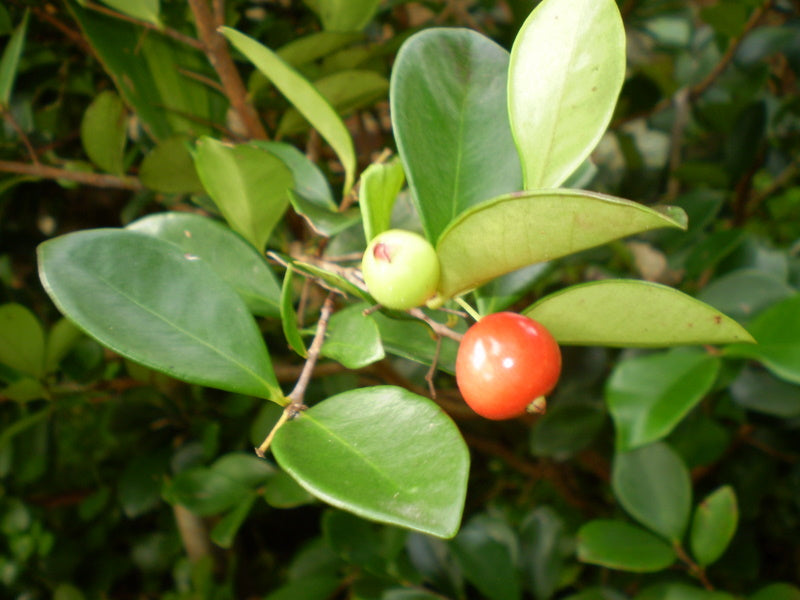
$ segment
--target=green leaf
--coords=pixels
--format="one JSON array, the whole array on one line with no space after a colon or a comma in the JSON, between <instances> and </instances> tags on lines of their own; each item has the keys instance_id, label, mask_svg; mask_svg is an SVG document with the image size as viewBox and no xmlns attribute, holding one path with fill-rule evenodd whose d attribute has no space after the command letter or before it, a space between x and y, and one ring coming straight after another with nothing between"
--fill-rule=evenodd
<instances>
[{"instance_id":1,"label":"green leaf","mask_svg":"<svg viewBox=\"0 0 800 600\"><path fill-rule=\"evenodd\" d=\"M185 381L280 401L283 397L274 375L266 348L255 322L241 299L229 285L219 278L207 262L194 255L186 255L170 243L132 231L101 229L77 232L42 243L38 250L40 277L46 290L58 308L79 326L106 346L126 357Z\"/></svg>"},{"instance_id":2,"label":"green leaf","mask_svg":"<svg viewBox=\"0 0 800 600\"><path fill-rule=\"evenodd\" d=\"M510 547L506 540L510 539L514 541L513 533L506 524L480 515L464 526L450 544L452 553L467 579L489 600L517 600L522 596L515 566L516 546Z\"/></svg>"},{"instance_id":3,"label":"green leaf","mask_svg":"<svg viewBox=\"0 0 800 600\"><path fill-rule=\"evenodd\" d=\"M415 203L428 239L435 243L449 223L466 209L484 200L519 189L522 181L519 160L511 135L506 106L506 75L509 57L506 51L488 38L471 30L434 28L420 32L407 39L398 54L392 71L390 97L392 123L398 149Z\"/></svg>"},{"instance_id":4,"label":"green leaf","mask_svg":"<svg viewBox=\"0 0 800 600\"><path fill-rule=\"evenodd\" d=\"M800 293L795 295L772 306L758 315L748 326L748 330L757 341L757 345L734 344L722 350L725 357L749 358L760 361L767 369L777 376L793 383L800 384L800 321L797 317L800 312Z\"/></svg>"},{"instance_id":5,"label":"green leaf","mask_svg":"<svg viewBox=\"0 0 800 600\"><path fill-rule=\"evenodd\" d=\"M318 14L325 30L343 32L360 31L370 22L380 4L380 0L304 0L308 5Z\"/></svg>"},{"instance_id":6,"label":"green leaf","mask_svg":"<svg viewBox=\"0 0 800 600\"><path fill-rule=\"evenodd\" d=\"M698 505L693 518L690 534L690 539L692 554L699 565L706 567L719 559L727 548L735 533L738 522L738 508L735 492L731 486L723 486L709 495Z\"/></svg>"},{"instance_id":7,"label":"green leaf","mask_svg":"<svg viewBox=\"0 0 800 600\"><path fill-rule=\"evenodd\" d=\"M24 48L29 14L29 11L26 9L21 23L14 31L7 43L0 59L0 108L8 107L21 56Z\"/></svg>"},{"instance_id":8,"label":"green leaf","mask_svg":"<svg viewBox=\"0 0 800 600\"><path fill-rule=\"evenodd\" d=\"M572 540L568 537L563 520L553 509L547 506L539 506L524 519L519 534L521 543L520 564L529 588L537 599L545 599L552 598L554 594L561 586L565 568L565 558L572 553Z\"/></svg>"},{"instance_id":9,"label":"green leaf","mask_svg":"<svg viewBox=\"0 0 800 600\"><path fill-rule=\"evenodd\" d=\"M595 404L586 402L577 403L558 403L537 421L531 432L530 443L531 453L536 456L552 456L561 459L575 454L593 442L605 422L605 412Z\"/></svg>"},{"instance_id":10,"label":"green leaf","mask_svg":"<svg viewBox=\"0 0 800 600\"><path fill-rule=\"evenodd\" d=\"M733 596L725 592L708 590L695 586L673 582L662 582L646 587L640 593L635 596L635 600L736 600Z\"/></svg>"},{"instance_id":11,"label":"green leaf","mask_svg":"<svg viewBox=\"0 0 800 600\"><path fill-rule=\"evenodd\" d=\"M735 321L708 305L668 286L636 280L605 280L572 286L543 298L525 310L523 314L542 323L562 345L590 345L620 347L658 347L703 344L719 344L753 341L748 332Z\"/></svg>"},{"instance_id":12,"label":"green leaf","mask_svg":"<svg viewBox=\"0 0 800 600\"><path fill-rule=\"evenodd\" d=\"M298 319L294 307L293 299L294 295L294 289L292 285L293 275L293 266L287 265L281 292L281 309L280 313L283 332L289 347L301 357L306 358L308 353L299 330Z\"/></svg>"},{"instance_id":13,"label":"green leaf","mask_svg":"<svg viewBox=\"0 0 800 600\"><path fill-rule=\"evenodd\" d=\"M183 135L168 138L161 142L143 158L139 171L139 178L143 185L155 191L167 194L201 194L206 192L197 173L191 153L187 147L188 141Z\"/></svg>"},{"instance_id":14,"label":"green leaf","mask_svg":"<svg viewBox=\"0 0 800 600\"><path fill-rule=\"evenodd\" d=\"M205 467L196 467L178 473L167 485L164 493L171 503L182 505L195 514L202 516L216 515L239 505L241 499L253 493L246 485L216 470Z\"/></svg>"},{"instance_id":15,"label":"green leaf","mask_svg":"<svg viewBox=\"0 0 800 600\"><path fill-rule=\"evenodd\" d=\"M97 95L85 112L80 127L81 140L86 154L95 165L112 174L120 175L124 174L124 150L127 138L127 122L124 105L120 98L114 91L106 90Z\"/></svg>"},{"instance_id":16,"label":"green leaf","mask_svg":"<svg viewBox=\"0 0 800 600\"><path fill-rule=\"evenodd\" d=\"M668 207L661 212L627 200L579 190L541 190L515 193L490 200L474 207L454 220L442 234L437 245L442 270L439 291L442 298L449 298L478 286L498 276L534 263L548 261L630 235L662 227L685 228L684 211Z\"/></svg>"},{"instance_id":17,"label":"green leaf","mask_svg":"<svg viewBox=\"0 0 800 600\"><path fill-rule=\"evenodd\" d=\"M668 435L689 412L711 390L720 368L720 359L705 352L690 352L681 349L635 357L619 362L607 382L605 392L606 401L616 428L616 446L621 451L626 451L661 439Z\"/></svg>"},{"instance_id":18,"label":"green leaf","mask_svg":"<svg viewBox=\"0 0 800 600\"><path fill-rule=\"evenodd\" d=\"M428 366L437 358L437 368L451 374L455 374L455 360L458 348L458 343L450 338L442 338L440 348L437 355L437 343L434 335L430 328L419 320L395 319L378 312L372 315L379 328L383 346L385 350L391 353ZM466 330L466 324L462 321L457 329Z\"/></svg>"},{"instance_id":19,"label":"green leaf","mask_svg":"<svg viewBox=\"0 0 800 600\"><path fill-rule=\"evenodd\" d=\"M770 374L750 367L745 367L729 388L733 400L741 406L750 410L786 419L790 419L800 417L800 386L777 379Z\"/></svg>"},{"instance_id":20,"label":"green leaf","mask_svg":"<svg viewBox=\"0 0 800 600\"><path fill-rule=\"evenodd\" d=\"M363 39L364 35L360 33L327 31L322 31L309 34L292 40L277 50L276 54L283 60L290 65L297 68L315 60L328 56L340 49Z\"/></svg>"},{"instance_id":21,"label":"green leaf","mask_svg":"<svg viewBox=\"0 0 800 600\"><path fill-rule=\"evenodd\" d=\"M142 28L121 19L114 18L89 9L83 9L71 1L68 6L106 71L113 79L117 89L127 105L133 109L147 132L156 139L163 139L182 132L198 135L212 132L209 123L223 122L226 104L209 86L185 74L189 72L215 77L211 66L203 53L182 43L150 30L144 36Z\"/></svg>"},{"instance_id":22,"label":"green leaf","mask_svg":"<svg viewBox=\"0 0 800 600\"><path fill-rule=\"evenodd\" d=\"M782 279L770 273L754 269L739 269L712 281L698 293L698 299L711 305L735 319L748 319L773 304L795 294L795 290Z\"/></svg>"},{"instance_id":23,"label":"green leaf","mask_svg":"<svg viewBox=\"0 0 800 600\"><path fill-rule=\"evenodd\" d=\"M674 551L665 541L643 529L625 522L610 520L592 520L582 526L578 532L577 556L580 561L625 571L646 573L660 571L670 566L676 559Z\"/></svg>"},{"instance_id":24,"label":"green leaf","mask_svg":"<svg viewBox=\"0 0 800 600\"><path fill-rule=\"evenodd\" d=\"M762 588L750 597L749 600L800 600L800 588L794 585L786 583L773 583Z\"/></svg>"},{"instance_id":25,"label":"green leaf","mask_svg":"<svg viewBox=\"0 0 800 600\"><path fill-rule=\"evenodd\" d=\"M289 190L289 197L293 208L299 215L303 217L316 234L326 237L332 237L351 227L361 221L361 216L358 208L352 208L343 212L325 207L314 201L308 199L292 190Z\"/></svg>"},{"instance_id":26,"label":"green leaf","mask_svg":"<svg viewBox=\"0 0 800 600\"><path fill-rule=\"evenodd\" d=\"M521 299L525 294L551 270L551 265L547 263L534 263L493 279L476 290L475 295L479 314L484 315L502 311Z\"/></svg>"},{"instance_id":27,"label":"green leaf","mask_svg":"<svg viewBox=\"0 0 800 600\"><path fill-rule=\"evenodd\" d=\"M308 504L314 502L314 497L298 484L293 478L283 471L278 470L263 487L263 496L266 503L271 506L277 508L293 508L299 506Z\"/></svg>"},{"instance_id":28,"label":"green leaf","mask_svg":"<svg viewBox=\"0 0 800 600\"><path fill-rule=\"evenodd\" d=\"M401 162L396 158L387 163L372 163L361 175L359 190L359 204L362 213L365 236L367 243L374 237L391 227L391 214L395 201L405 182L405 176Z\"/></svg>"},{"instance_id":29,"label":"green leaf","mask_svg":"<svg viewBox=\"0 0 800 600\"><path fill-rule=\"evenodd\" d=\"M257 147L245 144L232 146L205 136L197 142L195 154L195 165L203 185L234 231L240 234L258 250L263 252L273 228L280 220L288 205L288 191L293 185L292 173L281 160L272 154Z\"/></svg>"},{"instance_id":30,"label":"green leaf","mask_svg":"<svg viewBox=\"0 0 800 600\"><path fill-rule=\"evenodd\" d=\"M207 262L218 276L234 288L254 314L269 317L278 317L280 291L275 274L263 257L255 248L226 226L209 218L194 214L178 212L169 212L147 216L128 225L126 229L138 232L170 242L180 248L185 254L198 257Z\"/></svg>"},{"instance_id":31,"label":"green leaf","mask_svg":"<svg viewBox=\"0 0 800 600\"><path fill-rule=\"evenodd\" d=\"M151 23L161 28L161 23L159 19L160 7L160 0L102 0L103 3L120 12L129 16Z\"/></svg>"},{"instance_id":32,"label":"green leaf","mask_svg":"<svg viewBox=\"0 0 800 600\"><path fill-rule=\"evenodd\" d=\"M612 487L615 495L627 512L644 525L673 542L679 542L688 524L691 507L691 482L688 470L678 455L666 444L660 442L615 455L612 470Z\"/></svg>"},{"instance_id":33,"label":"green leaf","mask_svg":"<svg viewBox=\"0 0 800 600\"><path fill-rule=\"evenodd\" d=\"M345 70L331 74L314 81L313 85L319 93L339 115L346 116L356 110L371 105L376 101L386 97L389 87L389 82L383 75L369 70ZM309 123L296 108L290 108L283 115L279 123L276 135L282 137L289 135L295 135L308 129Z\"/></svg>"},{"instance_id":34,"label":"green leaf","mask_svg":"<svg viewBox=\"0 0 800 600\"><path fill-rule=\"evenodd\" d=\"M334 596L340 585L340 577L331 575L315 575L309 577L291 581L268 594L263 600L317 600Z\"/></svg>"},{"instance_id":35,"label":"green leaf","mask_svg":"<svg viewBox=\"0 0 800 600\"><path fill-rule=\"evenodd\" d=\"M337 113L311 83L289 66L272 51L255 40L231 28L223 27L219 29L236 49L244 54L253 65L267 77L333 148L340 160L345 171L344 196L348 194L353 184L357 165L353 142L349 132Z\"/></svg>"},{"instance_id":36,"label":"green leaf","mask_svg":"<svg viewBox=\"0 0 800 600\"><path fill-rule=\"evenodd\" d=\"M458 530L464 503L469 465L469 452L455 425L439 407L429 400L397 387L380 386L355 390L336 395L302 413L279 429L273 441L272 449L279 464L305 488L320 499L365 518L406 527L441 537L452 537Z\"/></svg>"},{"instance_id":37,"label":"green leaf","mask_svg":"<svg viewBox=\"0 0 800 600\"><path fill-rule=\"evenodd\" d=\"M597 144L609 124L625 76L626 60L624 27L616 3L612 0L543 0L527 18L513 44L508 79L508 109L515 141L522 161L526 190L557 187L580 166Z\"/></svg>"},{"instance_id":38,"label":"green leaf","mask_svg":"<svg viewBox=\"0 0 800 600\"><path fill-rule=\"evenodd\" d=\"M249 144L267 151L279 158L291 170L294 181L293 190L304 199L319 207L335 212L338 208L334 202L331 190L327 179L317 165L295 147L282 142L255 140Z\"/></svg>"},{"instance_id":39,"label":"green leaf","mask_svg":"<svg viewBox=\"0 0 800 600\"><path fill-rule=\"evenodd\" d=\"M381 342L378 327L371 315L364 315L364 310L369 306L365 304L357 304L340 311L336 312L330 320L326 337L321 351L322 355L337 361L349 369L358 369L383 359L385 355Z\"/></svg>"},{"instance_id":40,"label":"green leaf","mask_svg":"<svg viewBox=\"0 0 800 600\"><path fill-rule=\"evenodd\" d=\"M37 317L27 308L21 304L7 303L0 306L0 363L38 379L44 375L45 363L45 335L41 324Z\"/></svg>"},{"instance_id":41,"label":"green leaf","mask_svg":"<svg viewBox=\"0 0 800 600\"><path fill-rule=\"evenodd\" d=\"M236 534L248 516L257 498L256 493L250 493L218 521L211 531L210 538L214 543L223 548L231 548Z\"/></svg>"},{"instance_id":42,"label":"green leaf","mask_svg":"<svg viewBox=\"0 0 800 600\"><path fill-rule=\"evenodd\" d=\"M73 322L66 318L62 318L50 329L47 338L45 357L45 372L49 373L57 370L58 366L61 361L72 349L84 334Z\"/></svg>"}]
</instances>

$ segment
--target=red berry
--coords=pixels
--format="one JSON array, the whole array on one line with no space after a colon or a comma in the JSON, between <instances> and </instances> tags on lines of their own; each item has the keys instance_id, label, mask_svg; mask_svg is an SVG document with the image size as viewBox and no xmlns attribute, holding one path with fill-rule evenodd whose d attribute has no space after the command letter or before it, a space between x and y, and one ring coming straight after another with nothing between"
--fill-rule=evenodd
<instances>
[{"instance_id":1,"label":"red berry","mask_svg":"<svg viewBox=\"0 0 800 600\"><path fill-rule=\"evenodd\" d=\"M456 362L456 376L457 384L467 404L477 413L487 418L497 420L508 419L524 414L528 406L537 399L547 394L556 386L561 370L561 356L558 344L546 328L538 322L519 314L508 312L487 315L468 329L459 347Z\"/></svg>"}]
</instances>

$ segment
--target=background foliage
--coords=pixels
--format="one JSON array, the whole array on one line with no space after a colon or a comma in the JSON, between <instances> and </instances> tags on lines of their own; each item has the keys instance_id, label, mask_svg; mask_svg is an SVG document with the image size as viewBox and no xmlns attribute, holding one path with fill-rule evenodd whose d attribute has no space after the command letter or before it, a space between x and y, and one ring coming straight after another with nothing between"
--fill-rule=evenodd
<instances>
[{"instance_id":1,"label":"background foliage","mask_svg":"<svg viewBox=\"0 0 800 600\"><path fill-rule=\"evenodd\" d=\"M364 248L352 196L333 198L386 149L396 152L388 110L390 70L402 41L421 28L456 25L484 33L507 50L535 2L521 0L238 2L34 2L8 0L0 6L0 31L5 43L0 70L0 395L0 586L18 598L348 598L385 600L439 598L542 599L799 598L800 456L800 294L800 95L800 11L795 1L702 1L632 0L620 4L627 35L627 74L611 127L592 156L597 171L584 186L651 205L676 204L689 214L689 231L659 231L532 267L491 282L477 300L480 310L523 309L543 295L580 282L622 277L668 283L740 320L760 344L658 351L565 347L566 372L545 416L490 424L465 409L448 374L437 376L438 403L453 417L471 449L472 465L463 528L451 541L365 521L317 502L273 464L251 455L281 411L249 396L185 384L114 355L61 318L38 282L35 250L39 243L70 231L122 225L164 210L222 216L257 249L346 255ZM394 355L432 356L432 339L376 314L382 348L374 331L358 331L363 357L346 348L349 332L330 345L306 394L309 403L361 386L390 383L426 396L425 367ZM348 150L341 131L312 131L291 102L212 32L223 23L262 41L316 86L345 120L355 145ZM261 272L248 308L258 316L279 384L288 392L301 371L302 359L288 348L278 315L287 313L275 275ZM218 140L265 140L288 140L320 166L325 175L299 197L286 198L292 174L255 144L233 150ZM230 174L256 169L268 182L249 203L274 209L243 217L236 177L217 180L202 165L228 164ZM325 294L296 275L285 284L302 299L292 347L303 350L305 327L314 322ZM393 222L417 226L408 198L402 195ZM389 164L375 176L402 185ZM454 348L444 345L441 363L452 364ZM232 282L245 291L252 281ZM369 215L378 224L389 215Z\"/></svg>"}]
</instances>

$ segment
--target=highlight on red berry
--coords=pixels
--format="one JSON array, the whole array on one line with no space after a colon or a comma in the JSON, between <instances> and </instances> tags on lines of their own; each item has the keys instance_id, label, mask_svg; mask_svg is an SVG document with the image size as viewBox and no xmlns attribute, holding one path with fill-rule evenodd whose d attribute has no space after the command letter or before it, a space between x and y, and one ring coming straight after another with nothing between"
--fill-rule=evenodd
<instances>
[{"instance_id":1,"label":"highlight on red berry","mask_svg":"<svg viewBox=\"0 0 800 600\"><path fill-rule=\"evenodd\" d=\"M558 381L561 370L561 354L558 344L546 328L537 321L516 313L501 312L485 316L468 329L459 347L456 362L456 379L458 387L467 404L477 413L486 418L496 420L510 419L524 414L528 406L552 391Z\"/></svg>"}]
</instances>

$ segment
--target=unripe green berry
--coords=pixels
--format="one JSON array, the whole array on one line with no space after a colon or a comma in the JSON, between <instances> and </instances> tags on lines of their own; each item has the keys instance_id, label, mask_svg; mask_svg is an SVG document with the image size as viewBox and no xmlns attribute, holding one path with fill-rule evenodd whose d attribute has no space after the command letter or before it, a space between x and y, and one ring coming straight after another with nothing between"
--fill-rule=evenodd
<instances>
[{"instance_id":1,"label":"unripe green berry","mask_svg":"<svg viewBox=\"0 0 800 600\"><path fill-rule=\"evenodd\" d=\"M369 292L381 305L391 309L405 310L422 305L435 294L439 282L440 268L437 254L432 245L423 237L413 232L401 230L388 230L375 237L367 247L362 262L362 273Z\"/></svg>"}]
</instances>

